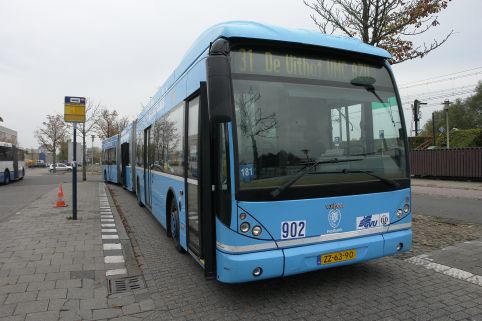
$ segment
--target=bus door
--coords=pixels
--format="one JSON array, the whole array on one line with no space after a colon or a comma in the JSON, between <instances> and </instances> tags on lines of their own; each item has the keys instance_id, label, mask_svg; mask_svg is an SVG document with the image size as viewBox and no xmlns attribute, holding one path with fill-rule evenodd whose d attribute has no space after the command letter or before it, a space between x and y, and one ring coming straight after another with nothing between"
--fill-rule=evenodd
<instances>
[{"instance_id":1,"label":"bus door","mask_svg":"<svg viewBox=\"0 0 482 321\"><path fill-rule=\"evenodd\" d=\"M186 111L186 151L185 155L186 173L185 187L186 195L186 207L188 231L187 233L189 251L198 261L204 268L206 277L210 277L214 276L215 270L215 226L214 215L212 209L212 179L211 144L210 127L208 115L206 83L201 81L200 88L200 94L194 97L188 101Z\"/></svg>"},{"instance_id":2,"label":"bus door","mask_svg":"<svg viewBox=\"0 0 482 321\"><path fill-rule=\"evenodd\" d=\"M17 149L15 145L13 145L12 148L13 166L13 179L15 180L19 178L18 160Z\"/></svg>"},{"instance_id":3,"label":"bus door","mask_svg":"<svg viewBox=\"0 0 482 321\"><path fill-rule=\"evenodd\" d=\"M149 127L144 130L144 150L143 148L144 156L144 177L145 203L148 208L151 208L152 196L151 187L152 179L151 166L153 163L153 159L151 141L151 127Z\"/></svg>"},{"instance_id":4,"label":"bus door","mask_svg":"<svg viewBox=\"0 0 482 321\"><path fill-rule=\"evenodd\" d=\"M201 226L200 217L200 196L199 171L199 95L188 102L187 111L187 144L186 155L187 159L186 184L187 217L188 225L188 248L199 258L201 253L200 249L201 239L200 230Z\"/></svg>"},{"instance_id":5,"label":"bus door","mask_svg":"<svg viewBox=\"0 0 482 321\"><path fill-rule=\"evenodd\" d=\"M126 188L127 182L126 167L129 161L129 143L122 143L121 146L121 172L122 186Z\"/></svg>"}]
</instances>

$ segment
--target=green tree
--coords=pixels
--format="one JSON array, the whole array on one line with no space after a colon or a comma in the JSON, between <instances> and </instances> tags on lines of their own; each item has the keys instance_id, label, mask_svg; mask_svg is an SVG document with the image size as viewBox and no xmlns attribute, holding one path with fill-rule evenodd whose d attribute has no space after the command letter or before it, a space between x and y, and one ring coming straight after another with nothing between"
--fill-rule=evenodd
<instances>
[{"instance_id":1,"label":"green tree","mask_svg":"<svg viewBox=\"0 0 482 321\"><path fill-rule=\"evenodd\" d=\"M449 123L450 129L456 128L459 129L482 129L482 82L479 82L476 88L475 94L463 100L458 98L454 103L450 105L448 115L449 113ZM435 127L437 134L440 127L446 128L446 116L444 110L434 111ZM429 120L423 127L421 134L421 136L431 136L433 127L432 120Z\"/></svg>"}]
</instances>

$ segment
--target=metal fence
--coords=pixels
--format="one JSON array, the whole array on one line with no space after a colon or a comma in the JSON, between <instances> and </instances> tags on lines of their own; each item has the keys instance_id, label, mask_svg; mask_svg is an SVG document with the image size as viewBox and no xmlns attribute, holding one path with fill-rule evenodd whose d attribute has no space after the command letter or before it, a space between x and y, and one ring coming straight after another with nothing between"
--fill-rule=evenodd
<instances>
[{"instance_id":1,"label":"metal fence","mask_svg":"<svg viewBox=\"0 0 482 321\"><path fill-rule=\"evenodd\" d=\"M454 148L452 149L424 150L413 150L410 152L411 172L412 175L423 177L440 177L466 179L482 179L482 148Z\"/></svg>"}]
</instances>

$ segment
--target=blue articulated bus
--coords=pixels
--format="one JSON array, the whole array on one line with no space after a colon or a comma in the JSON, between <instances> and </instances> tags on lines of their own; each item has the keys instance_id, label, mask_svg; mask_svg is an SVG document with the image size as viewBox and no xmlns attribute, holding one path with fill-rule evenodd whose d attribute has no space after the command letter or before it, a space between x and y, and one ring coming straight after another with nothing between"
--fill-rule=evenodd
<instances>
[{"instance_id":1,"label":"blue articulated bus","mask_svg":"<svg viewBox=\"0 0 482 321\"><path fill-rule=\"evenodd\" d=\"M361 262L410 250L412 237L410 181L406 130L398 90L389 64L390 54L384 50L364 44L358 40L320 34L314 31L292 30L250 22L229 22L213 26L200 36L165 83L138 117L130 140L135 147L135 170L134 185L139 203L147 207L165 229L179 251L188 251L204 269L207 276L215 276L220 282L237 283L291 275Z\"/></svg>"},{"instance_id":2,"label":"blue articulated bus","mask_svg":"<svg viewBox=\"0 0 482 321\"><path fill-rule=\"evenodd\" d=\"M115 183L120 183L119 176L120 172L119 167L119 135L115 135L106 139L102 143L102 162L101 169L104 181Z\"/></svg>"}]
</instances>

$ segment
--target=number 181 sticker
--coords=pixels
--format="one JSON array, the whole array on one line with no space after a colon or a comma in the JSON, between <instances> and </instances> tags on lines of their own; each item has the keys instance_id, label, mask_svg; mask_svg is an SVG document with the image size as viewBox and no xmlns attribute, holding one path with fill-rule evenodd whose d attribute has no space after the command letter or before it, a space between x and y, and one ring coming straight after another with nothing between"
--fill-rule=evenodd
<instances>
[{"instance_id":1,"label":"number 181 sticker","mask_svg":"<svg viewBox=\"0 0 482 321\"><path fill-rule=\"evenodd\" d=\"M306 221L304 220L302 221L285 221L281 222L281 239L303 238L307 235L305 235L306 231Z\"/></svg>"}]
</instances>

